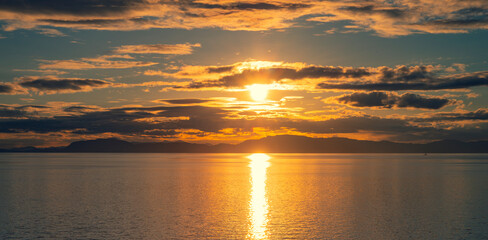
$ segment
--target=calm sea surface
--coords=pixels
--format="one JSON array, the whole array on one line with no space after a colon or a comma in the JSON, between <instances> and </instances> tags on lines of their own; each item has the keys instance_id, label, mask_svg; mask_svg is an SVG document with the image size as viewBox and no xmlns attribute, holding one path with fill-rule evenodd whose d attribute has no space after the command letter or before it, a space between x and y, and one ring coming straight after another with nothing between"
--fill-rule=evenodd
<instances>
[{"instance_id":1,"label":"calm sea surface","mask_svg":"<svg viewBox=\"0 0 488 240\"><path fill-rule=\"evenodd\" d=\"M269 154L270 160L259 156L249 159L247 154L4 154L0 155L0 239L66 238L75 239L319 239L488 239L488 155L464 154L434 154L426 156L419 154Z\"/></svg>"}]
</instances>

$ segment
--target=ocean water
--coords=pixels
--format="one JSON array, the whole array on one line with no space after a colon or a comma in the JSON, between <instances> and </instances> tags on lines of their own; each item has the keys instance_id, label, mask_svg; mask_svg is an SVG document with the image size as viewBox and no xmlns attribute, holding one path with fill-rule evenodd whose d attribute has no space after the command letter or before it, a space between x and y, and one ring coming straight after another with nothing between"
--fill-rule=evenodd
<instances>
[{"instance_id":1,"label":"ocean water","mask_svg":"<svg viewBox=\"0 0 488 240\"><path fill-rule=\"evenodd\" d=\"M0 158L0 239L32 239L36 238L57 239L488 239L488 155L472 154L434 154L425 156L420 154L271 154L269 159L259 156L248 158L248 154L63 154L1 153Z\"/></svg>"}]
</instances>

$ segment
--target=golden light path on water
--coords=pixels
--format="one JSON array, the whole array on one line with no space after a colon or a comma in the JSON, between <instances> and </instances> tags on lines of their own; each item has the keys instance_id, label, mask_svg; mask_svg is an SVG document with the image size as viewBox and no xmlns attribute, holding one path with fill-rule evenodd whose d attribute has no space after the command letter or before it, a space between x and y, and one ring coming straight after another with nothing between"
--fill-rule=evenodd
<instances>
[{"instance_id":1,"label":"golden light path on water","mask_svg":"<svg viewBox=\"0 0 488 240\"><path fill-rule=\"evenodd\" d=\"M267 220L268 208L268 204L266 196L266 183L267 169L271 164L267 161L271 158L267 155L262 153L256 153L247 157L251 160L249 164L251 172L251 186L252 184L251 199L249 205L249 216L251 223L248 235L249 239L268 239L267 232L266 233L268 218Z\"/></svg>"}]
</instances>

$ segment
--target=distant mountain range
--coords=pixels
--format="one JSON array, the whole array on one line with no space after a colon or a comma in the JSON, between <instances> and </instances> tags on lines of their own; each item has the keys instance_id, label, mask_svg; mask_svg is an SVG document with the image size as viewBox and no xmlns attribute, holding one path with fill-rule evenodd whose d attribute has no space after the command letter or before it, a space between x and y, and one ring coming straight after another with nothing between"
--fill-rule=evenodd
<instances>
[{"instance_id":1,"label":"distant mountain range","mask_svg":"<svg viewBox=\"0 0 488 240\"><path fill-rule=\"evenodd\" d=\"M278 153L488 153L488 141L466 142L454 140L446 140L433 142L424 144L402 143L398 143L386 141L372 141L356 140L344 138L312 138L301 136L282 135L278 136L271 136L256 140L249 140L236 144L219 144L215 145L205 144L189 143L181 141L147 142L143 143L133 142L129 142L114 138L83 141L74 142L65 147L45 148L39 148L31 147L8 149L0 149L0 152L119 152L142 153L246 153L255 152Z\"/></svg>"}]
</instances>

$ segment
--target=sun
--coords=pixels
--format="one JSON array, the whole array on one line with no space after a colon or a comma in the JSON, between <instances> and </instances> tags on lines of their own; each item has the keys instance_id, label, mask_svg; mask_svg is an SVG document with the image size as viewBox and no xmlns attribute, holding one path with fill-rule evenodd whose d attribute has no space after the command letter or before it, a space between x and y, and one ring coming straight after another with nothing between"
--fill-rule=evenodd
<instances>
[{"instance_id":1,"label":"sun","mask_svg":"<svg viewBox=\"0 0 488 240\"><path fill-rule=\"evenodd\" d=\"M260 102L266 100L268 94L269 88L269 86L268 85L260 84L255 84L247 86L247 88L249 91L251 97L254 101L258 101Z\"/></svg>"},{"instance_id":2,"label":"sun","mask_svg":"<svg viewBox=\"0 0 488 240\"><path fill-rule=\"evenodd\" d=\"M254 162L263 162L268 161L271 157L264 153L256 153L252 154L246 157L248 158Z\"/></svg>"}]
</instances>

